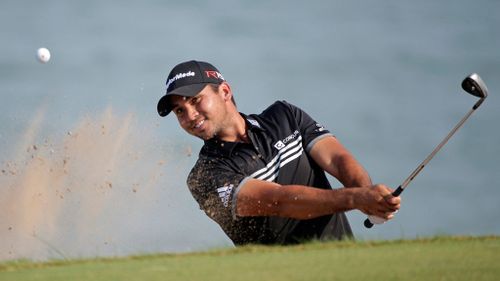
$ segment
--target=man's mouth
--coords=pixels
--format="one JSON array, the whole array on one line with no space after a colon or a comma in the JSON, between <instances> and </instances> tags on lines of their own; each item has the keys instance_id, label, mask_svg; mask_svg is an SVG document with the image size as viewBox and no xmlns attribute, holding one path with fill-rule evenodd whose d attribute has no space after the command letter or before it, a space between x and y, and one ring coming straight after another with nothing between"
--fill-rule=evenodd
<instances>
[{"instance_id":1,"label":"man's mouth","mask_svg":"<svg viewBox=\"0 0 500 281\"><path fill-rule=\"evenodd\" d=\"M202 120L198 121L198 122L194 124L193 128L196 129L200 128L203 124L204 124L205 120Z\"/></svg>"}]
</instances>

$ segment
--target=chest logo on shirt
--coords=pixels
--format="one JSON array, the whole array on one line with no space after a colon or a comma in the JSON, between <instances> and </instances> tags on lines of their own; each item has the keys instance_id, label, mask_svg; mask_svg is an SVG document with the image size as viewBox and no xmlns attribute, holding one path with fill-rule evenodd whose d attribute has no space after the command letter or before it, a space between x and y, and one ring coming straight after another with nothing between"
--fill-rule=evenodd
<instances>
[{"instance_id":1,"label":"chest logo on shirt","mask_svg":"<svg viewBox=\"0 0 500 281\"><path fill-rule=\"evenodd\" d=\"M299 131L297 130L295 130L292 134L281 140L280 140L274 144L274 147L279 150L283 149L286 145L286 144L295 139L296 139L299 134Z\"/></svg>"},{"instance_id":2,"label":"chest logo on shirt","mask_svg":"<svg viewBox=\"0 0 500 281\"><path fill-rule=\"evenodd\" d=\"M274 146L276 149L280 150L285 147L285 144L281 141L279 141L275 143Z\"/></svg>"}]
</instances>

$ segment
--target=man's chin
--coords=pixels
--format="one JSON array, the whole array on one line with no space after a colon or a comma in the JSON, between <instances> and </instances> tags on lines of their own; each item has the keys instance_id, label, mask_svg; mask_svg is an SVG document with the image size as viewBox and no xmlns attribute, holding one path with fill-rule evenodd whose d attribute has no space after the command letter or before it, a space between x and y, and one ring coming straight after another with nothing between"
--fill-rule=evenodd
<instances>
[{"instance_id":1,"label":"man's chin","mask_svg":"<svg viewBox=\"0 0 500 281\"><path fill-rule=\"evenodd\" d=\"M191 134L203 140L208 140L214 137L213 136L213 135L203 133L200 133L196 134Z\"/></svg>"}]
</instances>

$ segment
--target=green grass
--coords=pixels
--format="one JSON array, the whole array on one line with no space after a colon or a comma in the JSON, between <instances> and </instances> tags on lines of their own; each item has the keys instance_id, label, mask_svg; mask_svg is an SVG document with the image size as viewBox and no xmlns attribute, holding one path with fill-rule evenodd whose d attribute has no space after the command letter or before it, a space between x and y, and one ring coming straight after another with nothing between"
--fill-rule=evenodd
<instances>
[{"instance_id":1,"label":"green grass","mask_svg":"<svg viewBox=\"0 0 500 281\"><path fill-rule=\"evenodd\" d=\"M217 250L199 253L135 256L122 258L57 261L38 263L26 261L13 261L0 264L0 280L210 280L225 281L250 280L254 281L267 280L406 280L500 280L500 237L491 236L487 237L442 237L427 239L369 242L356 242L350 241L322 243L318 242L295 246L281 247L248 246L235 249Z\"/></svg>"}]
</instances>

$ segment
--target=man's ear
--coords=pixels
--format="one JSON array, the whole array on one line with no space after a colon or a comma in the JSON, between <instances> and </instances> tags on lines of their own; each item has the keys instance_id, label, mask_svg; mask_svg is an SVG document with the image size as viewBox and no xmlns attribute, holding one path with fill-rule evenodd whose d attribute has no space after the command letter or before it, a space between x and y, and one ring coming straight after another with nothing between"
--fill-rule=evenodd
<instances>
[{"instance_id":1,"label":"man's ear","mask_svg":"<svg viewBox=\"0 0 500 281\"><path fill-rule=\"evenodd\" d=\"M222 82L220 86L220 90L224 91L223 92L223 94L224 100L229 101L230 101L232 97L232 93L231 88L229 84L225 82Z\"/></svg>"}]
</instances>

